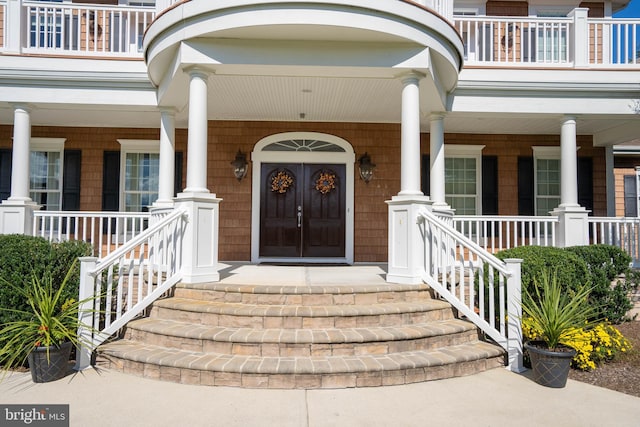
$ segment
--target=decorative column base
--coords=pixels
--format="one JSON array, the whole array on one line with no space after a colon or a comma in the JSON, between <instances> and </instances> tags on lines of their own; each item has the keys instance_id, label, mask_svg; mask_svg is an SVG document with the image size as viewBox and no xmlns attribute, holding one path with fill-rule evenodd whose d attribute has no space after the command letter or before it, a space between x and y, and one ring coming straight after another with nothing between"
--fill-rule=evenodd
<instances>
[{"instance_id":1,"label":"decorative column base","mask_svg":"<svg viewBox=\"0 0 640 427\"><path fill-rule=\"evenodd\" d=\"M182 270L184 283L199 283L219 281L220 277L218 270L219 212L219 204L222 199L216 198L215 194L205 193L179 193L175 201L176 209L185 209L189 215L184 237L182 253L183 261Z\"/></svg>"},{"instance_id":2,"label":"decorative column base","mask_svg":"<svg viewBox=\"0 0 640 427\"><path fill-rule=\"evenodd\" d=\"M573 206L562 206L562 205L552 211L551 215L557 216L559 220L556 226L556 246L560 247L581 246L589 244L588 223L588 215L589 211L579 205Z\"/></svg>"},{"instance_id":3,"label":"decorative column base","mask_svg":"<svg viewBox=\"0 0 640 427\"><path fill-rule=\"evenodd\" d=\"M389 207L388 256L388 272L386 278L387 282L403 284L417 284L422 283L422 274L425 268L426 249L424 237L417 220L420 209L431 209L431 202L427 196L393 196L391 201L386 201Z\"/></svg>"},{"instance_id":4,"label":"decorative column base","mask_svg":"<svg viewBox=\"0 0 640 427\"><path fill-rule=\"evenodd\" d=\"M30 200L25 201L21 200L4 200L0 205L0 234L12 234L33 235L34 211L40 210L41 206Z\"/></svg>"}]
</instances>

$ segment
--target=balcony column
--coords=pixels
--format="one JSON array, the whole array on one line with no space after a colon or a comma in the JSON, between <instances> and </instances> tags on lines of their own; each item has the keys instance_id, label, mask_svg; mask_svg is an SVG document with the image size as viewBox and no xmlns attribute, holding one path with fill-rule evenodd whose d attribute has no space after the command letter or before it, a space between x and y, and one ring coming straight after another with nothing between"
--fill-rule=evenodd
<instances>
[{"instance_id":1,"label":"balcony column","mask_svg":"<svg viewBox=\"0 0 640 427\"><path fill-rule=\"evenodd\" d=\"M184 283L198 283L219 281L218 262L219 220L219 204L221 199L216 198L215 194L210 193L207 187L207 132L208 128L207 111L207 81L209 72L198 68L191 68L187 70L190 78L189 89L189 113L187 159L187 187L175 198L175 208L184 210L189 218L186 225L183 242L183 259L182 274Z\"/></svg>"},{"instance_id":2,"label":"balcony column","mask_svg":"<svg viewBox=\"0 0 640 427\"><path fill-rule=\"evenodd\" d=\"M11 53L20 54L22 47L22 25L27 23L27 20L22 20L23 0L7 0L6 5L4 22L7 27L5 29L5 36L6 34L5 45L6 51Z\"/></svg>"},{"instance_id":3,"label":"balcony column","mask_svg":"<svg viewBox=\"0 0 640 427\"><path fill-rule=\"evenodd\" d=\"M175 169L175 109L171 108L161 108L160 148L159 159L159 177L158 198L153 207L169 208L173 207Z\"/></svg>"},{"instance_id":4,"label":"balcony column","mask_svg":"<svg viewBox=\"0 0 640 427\"><path fill-rule=\"evenodd\" d=\"M403 77L401 124L401 177L400 192L390 200L386 202L389 207L388 266L387 281L392 283L417 284L422 282L422 275L425 270L425 241L418 222L419 212L423 209L431 209L431 202L420 190L420 114L419 81L420 75L413 72Z\"/></svg>"},{"instance_id":5,"label":"balcony column","mask_svg":"<svg viewBox=\"0 0 640 427\"><path fill-rule=\"evenodd\" d=\"M434 209L437 207L448 208L445 198L445 162L444 139L444 114L439 113L430 115L430 198L434 204Z\"/></svg>"},{"instance_id":6,"label":"balcony column","mask_svg":"<svg viewBox=\"0 0 640 427\"><path fill-rule=\"evenodd\" d=\"M589 66L589 46L590 42L588 20L588 8L575 8L567 16L573 19L573 33L572 42L574 67L579 68L585 68Z\"/></svg>"},{"instance_id":7,"label":"balcony column","mask_svg":"<svg viewBox=\"0 0 640 427\"><path fill-rule=\"evenodd\" d=\"M588 244L588 211L578 204L577 171L576 118L571 116L566 116L563 121L561 129L560 190L560 205L551 214L559 217L558 227L556 235L558 240L555 245L562 247Z\"/></svg>"},{"instance_id":8,"label":"balcony column","mask_svg":"<svg viewBox=\"0 0 640 427\"><path fill-rule=\"evenodd\" d=\"M30 151L31 127L30 108L25 105L14 105L14 126L12 156L11 183L11 196L0 205L0 233L5 234L32 234L33 212L41 207L32 201L29 190L30 184Z\"/></svg>"}]
</instances>

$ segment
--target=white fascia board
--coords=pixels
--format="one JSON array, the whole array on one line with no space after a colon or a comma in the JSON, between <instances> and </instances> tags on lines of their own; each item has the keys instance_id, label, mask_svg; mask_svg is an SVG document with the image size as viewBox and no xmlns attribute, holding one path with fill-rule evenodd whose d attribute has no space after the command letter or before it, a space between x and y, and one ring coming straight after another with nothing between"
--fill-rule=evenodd
<instances>
[{"instance_id":1,"label":"white fascia board","mask_svg":"<svg viewBox=\"0 0 640 427\"><path fill-rule=\"evenodd\" d=\"M567 114L602 115L626 115L631 117L634 113L631 108L631 99L621 99L602 97L578 96L564 97L560 94L556 95L550 94L537 94L533 92L530 96L502 94L498 95L489 93L469 95L456 95L451 98L451 106L450 111L455 112L480 113L502 113Z\"/></svg>"},{"instance_id":2,"label":"white fascia board","mask_svg":"<svg viewBox=\"0 0 640 427\"><path fill-rule=\"evenodd\" d=\"M0 102L39 104L72 104L99 105L157 107L156 94L154 90L129 90L116 87L106 88L77 88L66 86L54 87L32 86L28 87L4 86L0 84Z\"/></svg>"}]
</instances>

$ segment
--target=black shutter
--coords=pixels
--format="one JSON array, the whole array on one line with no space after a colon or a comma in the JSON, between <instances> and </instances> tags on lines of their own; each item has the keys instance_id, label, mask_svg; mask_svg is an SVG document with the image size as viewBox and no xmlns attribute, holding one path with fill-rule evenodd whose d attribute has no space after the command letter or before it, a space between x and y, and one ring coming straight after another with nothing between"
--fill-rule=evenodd
<instances>
[{"instance_id":1,"label":"black shutter","mask_svg":"<svg viewBox=\"0 0 640 427\"><path fill-rule=\"evenodd\" d=\"M624 175L624 213L625 217L638 217L637 206L637 181L635 175Z\"/></svg>"},{"instance_id":2,"label":"black shutter","mask_svg":"<svg viewBox=\"0 0 640 427\"><path fill-rule=\"evenodd\" d=\"M11 194L11 186L12 164L12 149L0 149L0 200L6 200Z\"/></svg>"},{"instance_id":3,"label":"black shutter","mask_svg":"<svg viewBox=\"0 0 640 427\"><path fill-rule=\"evenodd\" d=\"M80 188L81 166L81 150L64 150L63 181L62 209L68 211L76 211L80 210Z\"/></svg>"},{"instance_id":4,"label":"black shutter","mask_svg":"<svg viewBox=\"0 0 640 427\"><path fill-rule=\"evenodd\" d=\"M533 157L518 157L518 215L535 215L534 206L534 161Z\"/></svg>"},{"instance_id":5,"label":"black shutter","mask_svg":"<svg viewBox=\"0 0 640 427\"><path fill-rule=\"evenodd\" d=\"M593 214L593 159L590 157L578 157L577 169L578 179L577 185L578 195L578 201L579 205L589 210L591 215Z\"/></svg>"},{"instance_id":6,"label":"black shutter","mask_svg":"<svg viewBox=\"0 0 640 427\"><path fill-rule=\"evenodd\" d=\"M482 156L482 215L498 215L498 156Z\"/></svg>"},{"instance_id":7,"label":"black shutter","mask_svg":"<svg viewBox=\"0 0 640 427\"><path fill-rule=\"evenodd\" d=\"M103 187L102 210L105 211L119 211L119 194L120 172L120 151L105 151L103 159Z\"/></svg>"},{"instance_id":8,"label":"black shutter","mask_svg":"<svg viewBox=\"0 0 640 427\"><path fill-rule=\"evenodd\" d=\"M175 171L174 184L174 196L183 191L182 182L183 158L183 152L175 152L175 168L174 173Z\"/></svg>"},{"instance_id":9,"label":"black shutter","mask_svg":"<svg viewBox=\"0 0 640 427\"><path fill-rule=\"evenodd\" d=\"M421 178L421 190L424 195L430 195L430 155L426 154L422 154Z\"/></svg>"}]
</instances>

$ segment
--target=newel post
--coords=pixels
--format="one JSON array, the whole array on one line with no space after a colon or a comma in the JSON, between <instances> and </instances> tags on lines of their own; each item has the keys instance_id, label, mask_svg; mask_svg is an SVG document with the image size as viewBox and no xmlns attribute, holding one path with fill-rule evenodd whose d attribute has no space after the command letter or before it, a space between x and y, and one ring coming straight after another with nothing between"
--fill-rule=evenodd
<instances>
[{"instance_id":1,"label":"newel post","mask_svg":"<svg viewBox=\"0 0 640 427\"><path fill-rule=\"evenodd\" d=\"M79 325L77 335L80 345L77 351L75 370L82 370L88 368L91 364L91 357L93 350L93 330L98 326L94 324L95 278L89 272L95 269L98 257L80 257L80 274L79 297L80 304L78 314Z\"/></svg>"},{"instance_id":2,"label":"newel post","mask_svg":"<svg viewBox=\"0 0 640 427\"><path fill-rule=\"evenodd\" d=\"M523 372L525 369L523 365L523 341L521 324L522 314L522 305L521 270L522 259L504 259L507 269L511 274L507 281L507 313L508 317L507 322L508 344L508 366L511 371L516 372Z\"/></svg>"}]
</instances>

